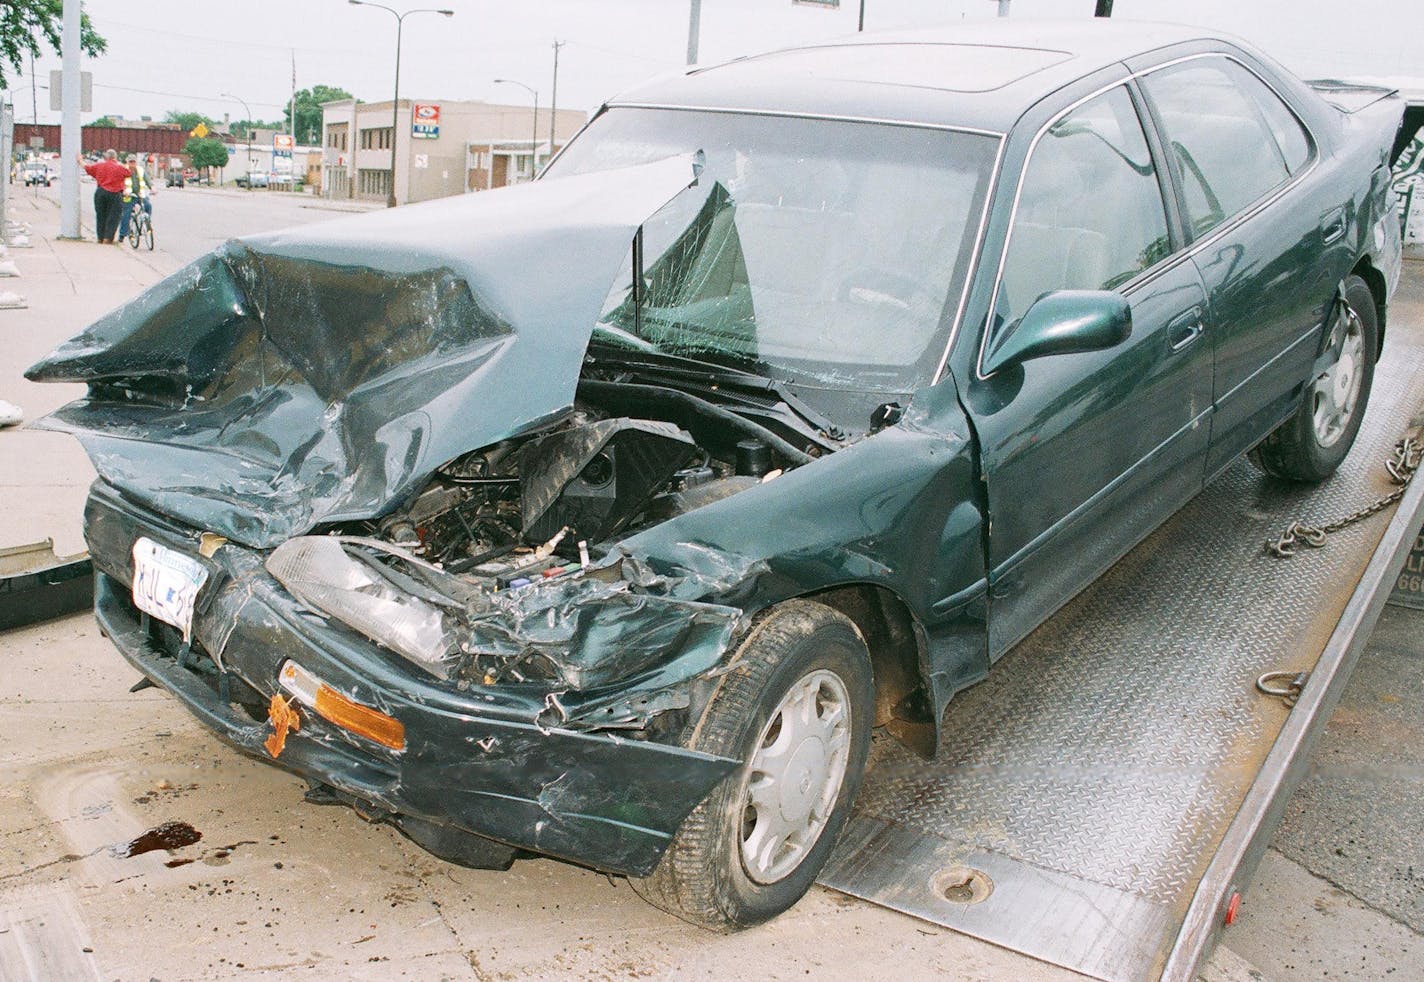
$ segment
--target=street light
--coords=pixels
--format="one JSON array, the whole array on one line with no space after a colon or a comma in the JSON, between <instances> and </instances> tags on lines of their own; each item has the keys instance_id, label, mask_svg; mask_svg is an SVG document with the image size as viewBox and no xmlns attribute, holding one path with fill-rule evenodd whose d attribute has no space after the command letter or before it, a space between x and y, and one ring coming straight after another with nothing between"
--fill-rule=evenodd
<instances>
[{"instance_id":1,"label":"street light","mask_svg":"<svg viewBox=\"0 0 1424 982\"><path fill-rule=\"evenodd\" d=\"M246 144L248 148L249 165L247 190L252 190L251 174L254 164L254 159L251 142L253 133L252 125L254 121L250 108L244 100L234 94L228 93L220 93L221 97L233 99L244 105L247 125L246 130Z\"/></svg>"},{"instance_id":2,"label":"street light","mask_svg":"<svg viewBox=\"0 0 1424 982\"><path fill-rule=\"evenodd\" d=\"M537 158L538 124L537 116L538 110L538 91L526 84L516 80L504 79L495 79L494 84L513 84L523 88L530 93L533 99L533 112L534 116L533 127L533 137L531 141L531 181L537 176Z\"/></svg>"},{"instance_id":3,"label":"street light","mask_svg":"<svg viewBox=\"0 0 1424 982\"><path fill-rule=\"evenodd\" d=\"M349 4L374 7L389 12L396 18L397 27L394 92L392 114L391 159L391 177L386 207L395 207L397 203L395 194L397 149L400 53L403 22L404 18L412 14L430 12L451 18L455 11L448 9L421 8L400 12L382 4L374 3L369 0L348 0Z\"/></svg>"}]
</instances>

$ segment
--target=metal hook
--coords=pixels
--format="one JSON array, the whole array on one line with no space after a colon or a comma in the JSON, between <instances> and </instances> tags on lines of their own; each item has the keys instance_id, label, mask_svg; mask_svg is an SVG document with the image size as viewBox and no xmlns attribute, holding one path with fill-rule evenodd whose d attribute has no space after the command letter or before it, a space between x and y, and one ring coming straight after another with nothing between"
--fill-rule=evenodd
<instances>
[{"instance_id":1,"label":"metal hook","mask_svg":"<svg viewBox=\"0 0 1424 982\"><path fill-rule=\"evenodd\" d=\"M1309 677L1310 672L1273 671L1263 674L1256 681L1256 688L1263 694L1281 698L1287 707L1294 707Z\"/></svg>"}]
</instances>

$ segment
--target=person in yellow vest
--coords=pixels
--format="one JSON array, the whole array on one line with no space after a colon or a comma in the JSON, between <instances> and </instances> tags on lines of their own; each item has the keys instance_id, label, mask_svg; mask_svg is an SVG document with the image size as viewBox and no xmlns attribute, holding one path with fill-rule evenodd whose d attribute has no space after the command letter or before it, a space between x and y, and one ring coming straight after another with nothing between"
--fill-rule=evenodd
<instances>
[{"instance_id":1,"label":"person in yellow vest","mask_svg":"<svg viewBox=\"0 0 1424 982\"><path fill-rule=\"evenodd\" d=\"M125 159L130 173L124 183L118 240L123 241L128 235L133 210L136 199L151 219L152 213L151 197L152 189L146 174L135 155L131 154Z\"/></svg>"}]
</instances>

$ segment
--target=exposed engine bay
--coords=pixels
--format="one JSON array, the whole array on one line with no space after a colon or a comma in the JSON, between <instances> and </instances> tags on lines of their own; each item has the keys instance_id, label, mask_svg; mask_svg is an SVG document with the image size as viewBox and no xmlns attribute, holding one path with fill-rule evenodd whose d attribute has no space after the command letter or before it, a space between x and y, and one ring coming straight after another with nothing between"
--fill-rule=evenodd
<instances>
[{"instance_id":1,"label":"exposed engine bay","mask_svg":"<svg viewBox=\"0 0 1424 982\"><path fill-rule=\"evenodd\" d=\"M534 683L565 691L593 689L651 665L662 653L700 646L721 651L734 627L738 612L712 604L671 599L659 577L615 549L619 537L741 492L824 453L831 439L805 440L801 423L788 413L788 425L765 424L681 389L624 378L584 378L575 407L551 426L465 454L441 467L416 495L379 520L331 525L283 542L267 559L267 569L303 603L393 650L426 671L459 686ZM668 605L686 608L669 618Z\"/></svg>"},{"instance_id":2,"label":"exposed engine bay","mask_svg":"<svg viewBox=\"0 0 1424 982\"><path fill-rule=\"evenodd\" d=\"M361 532L410 552L445 570L497 590L588 563L612 538L639 525L664 520L743 490L809 458L776 453L772 445L785 443L769 429L737 417L743 425L729 433L703 433L702 443L681 425L687 414L614 415L631 407L624 402L580 400L572 412L550 428L467 454L440 468L425 488L405 506L376 523L362 523ZM697 430L728 430L724 419L717 418ZM619 383L592 383L606 392L619 392ZM684 396L694 408L700 400ZM655 386L626 386L641 391Z\"/></svg>"}]
</instances>

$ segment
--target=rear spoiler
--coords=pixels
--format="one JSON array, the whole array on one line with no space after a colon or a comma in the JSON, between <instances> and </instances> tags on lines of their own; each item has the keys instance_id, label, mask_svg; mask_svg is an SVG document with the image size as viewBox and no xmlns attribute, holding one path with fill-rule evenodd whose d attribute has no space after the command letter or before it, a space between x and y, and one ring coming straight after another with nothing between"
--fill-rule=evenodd
<instances>
[{"instance_id":1,"label":"rear spoiler","mask_svg":"<svg viewBox=\"0 0 1424 982\"><path fill-rule=\"evenodd\" d=\"M1403 117L1389 156L1389 163L1392 167L1412 141L1424 122L1424 93L1416 89L1406 94L1393 86L1333 79L1309 80L1308 85L1328 103L1344 114L1353 115L1391 97L1400 97L1404 102Z\"/></svg>"}]
</instances>

